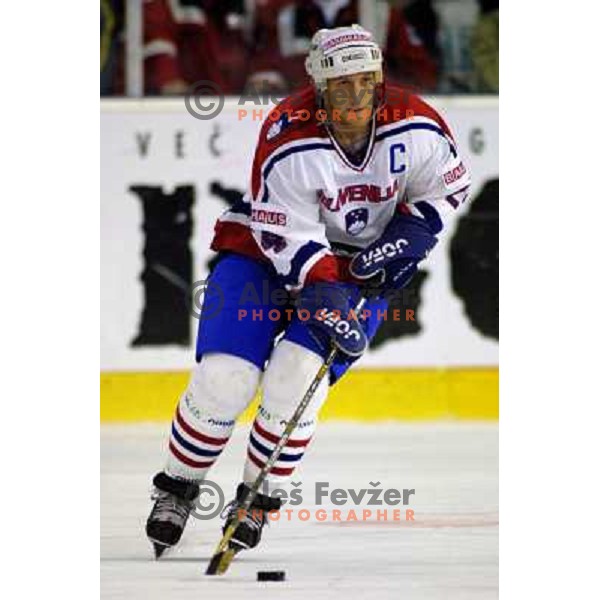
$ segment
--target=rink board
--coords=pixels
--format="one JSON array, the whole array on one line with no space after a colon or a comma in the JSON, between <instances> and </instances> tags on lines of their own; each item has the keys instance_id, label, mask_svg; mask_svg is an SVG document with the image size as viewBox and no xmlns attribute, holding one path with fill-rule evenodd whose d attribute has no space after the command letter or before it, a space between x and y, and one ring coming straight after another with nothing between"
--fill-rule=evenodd
<instances>
[{"instance_id":1,"label":"rink board","mask_svg":"<svg viewBox=\"0 0 600 600\"><path fill-rule=\"evenodd\" d=\"M200 290L216 254L209 249L216 221L235 196L247 190L256 140L262 121L239 119L236 99L228 98L218 118L204 122L189 116L182 99L118 100L103 101L101 115L101 310L100 368L103 373L126 372L130 373L186 371L193 360L199 306L186 307L187 294ZM432 105L443 113L456 135L461 154L472 175L472 199L449 224L434 251L421 265L410 308L414 308L414 323L389 323L388 332L361 357L361 367L369 369L446 369L497 368L499 358L495 306L496 284L487 278L497 262L496 250L481 241L495 239L497 218L490 195L482 193L498 180L498 103L496 98L476 97L428 98ZM457 224L468 217L471 223L491 222L489 230L476 229L476 236L467 240ZM472 206L480 200L492 212L467 217ZM459 248L470 247L469 254L450 252L454 242Z\"/></svg>"},{"instance_id":2,"label":"rink board","mask_svg":"<svg viewBox=\"0 0 600 600\"><path fill-rule=\"evenodd\" d=\"M131 100L102 101L101 295L101 420L106 423L168 421L185 386L194 356L197 315L191 316L176 303L168 305L167 318L146 319L148 314L157 314L156 300L142 284L154 262L164 266L169 260L147 259L144 204L140 189L161 189L160 206L172 201L169 195L182 186L193 194L189 218L193 226L186 244L192 258L193 281L205 280L214 254L209 249L215 221L228 206L222 193L216 189L245 192L260 121L239 118L237 100L228 98L219 116L209 122L191 118L182 99ZM423 279L418 295L417 328L388 335L384 342L368 349L358 369L352 370L333 389L321 413L322 420L355 420L360 421L462 419L498 419L498 340L473 317L482 301L476 288L465 294L454 289L452 281L458 267L452 260L450 248L458 219L454 220L430 257L422 266ZM475 199L490 181L498 179L498 99L479 97L439 97L428 99L443 114L455 132L457 143L473 177L472 195ZM188 337L173 333L182 309ZM161 341L149 340L159 324ZM252 405L241 419L246 423L254 413ZM163 267L161 272L166 280L177 282ZM486 265L490 257L476 255L479 262Z\"/></svg>"},{"instance_id":3,"label":"rink board","mask_svg":"<svg viewBox=\"0 0 600 600\"><path fill-rule=\"evenodd\" d=\"M321 412L321 420L348 420L371 421L401 420L466 419L498 420L498 370L494 368L461 368L456 369L359 369L348 373L330 392L330 396ZM188 371L170 372L114 372L101 374L101 422L115 422L166 421L171 420L177 401L187 385ZM243 424L252 419L256 408L254 402L241 417Z\"/></svg>"}]
</instances>

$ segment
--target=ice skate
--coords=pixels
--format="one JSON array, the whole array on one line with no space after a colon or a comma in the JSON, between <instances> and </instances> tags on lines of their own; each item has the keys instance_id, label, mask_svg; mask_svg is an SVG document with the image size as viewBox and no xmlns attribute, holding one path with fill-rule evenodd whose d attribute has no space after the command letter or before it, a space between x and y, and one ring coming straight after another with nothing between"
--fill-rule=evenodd
<instances>
[{"instance_id":1,"label":"ice skate","mask_svg":"<svg viewBox=\"0 0 600 600\"><path fill-rule=\"evenodd\" d=\"M245 513L230 541L230 547L236 551L245 550L256 547L259 543L262 535L263 528L268 522L267 512L277 510L281 507L281 500L278 498L272 498L266 495L261 494L257 494L250 507ZM235 517L240 507L250 488L241 482L237 489L236 496L223 511L225 518L225 523L223 527L223 533Z\"/></svg>"},{"instance_id":2,"label":"ice skate","mask_svg":"<svg viewBox=\"0 0 600 600\"><path fill-rule=\"evenodd\" d=\"M166 549L175 545L179 542L195 500L199 493L199 487L197 483L180 480L168 476L163 471L154 476L153 482L155 489L152 496L155 503L146 523L146 534L153 544L156 558L160 557Z\"/></svg>"}]
</instances>

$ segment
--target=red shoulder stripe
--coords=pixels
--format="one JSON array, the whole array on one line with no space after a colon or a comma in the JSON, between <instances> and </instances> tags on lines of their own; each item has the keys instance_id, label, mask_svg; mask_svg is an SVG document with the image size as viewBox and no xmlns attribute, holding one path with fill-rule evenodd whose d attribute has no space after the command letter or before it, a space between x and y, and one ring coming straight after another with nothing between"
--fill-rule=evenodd
<instances>
[{"instance_id":1,"label":"red shoulder stripe","mask_svg":"<svg viewBox=\"0 0 600 600\"><path fill-rule=\"evenodd\" d=\"M316 102L314 90L310 87L301 90L288 97L270 111L261 128L252 166L251 183L252 199L256 200L260 190L262 168L267 159L280 147L290 142L310 137L326 137L316 118ZM288 121L282 125L282 118ZM277 132L277 127L282 127L281 131Z\"/></svg>"}]
</instances>

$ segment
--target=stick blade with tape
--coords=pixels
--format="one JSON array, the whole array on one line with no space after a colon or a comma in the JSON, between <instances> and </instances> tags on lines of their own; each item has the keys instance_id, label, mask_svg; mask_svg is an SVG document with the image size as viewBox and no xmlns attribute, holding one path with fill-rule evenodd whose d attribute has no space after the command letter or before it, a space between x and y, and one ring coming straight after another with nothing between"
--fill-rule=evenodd
<instances>
[{"instance_id":1,"label":"stick blade with tape","mask_svg":"<svg viewBox=\"0 0 600 600\"><path fill-rule=\"evenodd\" d=\"M224 553L222 552L217 554L213 555L205 572L206 575L216 575L218 572L218 567L222 558Z\"/></svg>"},{"instance_id":2,"label":"stick blade with tape","mask_svg":"<svg viewBox=\"0 0 600 600\"><path fill-rule=\"evenodd\" d=\"M220 575L226 572L237 552L233 549L228 549L213 556L205 572L206 575Z\"/></svg>"}]
</instances>

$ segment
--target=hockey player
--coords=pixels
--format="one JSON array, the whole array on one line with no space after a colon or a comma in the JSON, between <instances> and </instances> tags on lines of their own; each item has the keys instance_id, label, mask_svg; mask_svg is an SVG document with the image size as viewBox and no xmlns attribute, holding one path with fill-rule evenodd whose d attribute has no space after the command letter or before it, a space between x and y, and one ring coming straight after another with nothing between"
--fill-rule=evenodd
<instances>
[{"instance_id":1,"label":"hockey player","mask_svg":"<svg viewBox=\"0 0 600 600\"><path fill-rule=\"evenodd\" d=\"M220 216L211 246L221 257L207 280L219 294L206 294L199 325L195 365L189 383L174 413L165 469L154 477L155 503L145 528L158 556L179 541L202 482L227 443L236 421L262 385L262 400L251 429L242 480L226 517L229 521L264 464L333 343L339 351L328 381L323 381L266 480L268 485L252 504L254 509L243 518L231 542L240 550L257 546L268 512L281 506L271 491L285 486L300 461L315 431L317 416L330 388L362 354L382 319L387 300L378 295L366 302L367 318L357 320L351 315L365 282L377 281L385 291L405 287L442 232L448 219L466 199L469 179L449 129L437 112L420 98L394 87L384 87L381 52L370 33L356 25L316 32L305 65L314 85L283 101L262 126L254 158L249 189L242 202ZM287 320L275 293L264 295L265 286L269 292L287 289L308 318L300 319L300 310ZM282 312L278 322L266 317L273 308ZM211 310L216 297L220 310ZM251 317L240 319L241 310Z\"/></svg>"}]
</instances>

